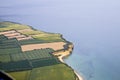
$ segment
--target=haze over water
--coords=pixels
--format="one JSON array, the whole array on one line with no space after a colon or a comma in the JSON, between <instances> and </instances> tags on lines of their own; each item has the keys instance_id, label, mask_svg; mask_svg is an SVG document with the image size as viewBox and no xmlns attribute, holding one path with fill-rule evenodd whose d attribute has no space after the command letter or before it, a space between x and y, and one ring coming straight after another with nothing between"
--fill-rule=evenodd
<instances>
[{"instance_id":1,"label":"haze over water","mask_svg":"<svg viewBox=\"0 0 120 80\"><path fill-rule=\"evenodd\" d=\"M46 31L50 32L59 33L63 34L66 39L74 43L74 49L73 54L66 58L65 61L68 64L73 68L87 80L120 80L120 75L119 77L120 71L120 1L118 0L18 0L1 0L0 3L0 21L10 21L17 22L30 25L37 29Z\"/></svg>"}]
</instances>

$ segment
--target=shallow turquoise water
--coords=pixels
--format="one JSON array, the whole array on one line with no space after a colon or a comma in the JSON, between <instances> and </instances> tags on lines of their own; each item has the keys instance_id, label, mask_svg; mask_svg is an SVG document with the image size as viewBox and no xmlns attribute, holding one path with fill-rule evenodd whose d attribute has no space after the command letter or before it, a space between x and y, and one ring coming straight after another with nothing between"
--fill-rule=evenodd
<instances>
[{"instance_id":1,"label":"shallow turquoise water","mask_svg":"<svg viewBox=\"0 0 120 80\"><path fill-rule=\"evenodd\" d=\"M120 65L119 62L120 64L119 60L120 54L113 52L115 53L111 52L114 50L111 49L105 52L104 53L104 49L98 50L95 49L93 52L87 51L89 52L85 53L81 51L74 50L72 55L69 55L71 56L66 58L63 60L78 72L86 79L84 80L119 80L120 78L119 74L120 72L120 68L119 70ZM115 50L118 51L119 53L119 50Z\"/></svg>"},{"instance_id":2,"label":"shallow turquoise water","mask_svg":"<svg viewBox=\"0 0 120 80\"><path fill-rule=\"evenodd\" d=\"M120 9L120 4L119 0L113 0L115 1L109 0L79 0L73 0L75 1L69 0L19 0L21 1L13 0L2 0L4 1L0 1L0 21L9 21L18 22L23 24L27 24L33 26L34 28L50 32L60 33L63 34L66 39L74 43L74 50L72 54L72 55L63 60L73 68L87 80L120 80L120 75L119 77L120 71L120 30Z\"/></svg>"}]
</instances>

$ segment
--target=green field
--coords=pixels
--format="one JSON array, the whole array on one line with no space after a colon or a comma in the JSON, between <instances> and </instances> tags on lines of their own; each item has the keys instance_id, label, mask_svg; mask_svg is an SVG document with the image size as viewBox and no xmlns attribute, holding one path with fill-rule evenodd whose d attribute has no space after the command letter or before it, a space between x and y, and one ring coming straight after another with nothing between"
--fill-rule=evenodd
<instances>
[{"instance_id":1,"label":"green field","mask_svg":"<svg viewBox=\"0 0 120 80\"><path fill-rule=\"evenodd\" d=\"M31 70L29 70L25 71L13 72L7 73L14 78L16 80L29 80L29 78Z\"/></svg>"},{"instance_id":2,"label":"green field","mask_svg":"<svg viewBox=\"0 0 120 80\"><path fill-rule=\"evenodd\" d=\"M28 31L23 31L25 32L19 31L22 33L26 35L34 35L41 34L45 34L45 32L36 30L29 29Z\"/></svg>"},{"instance_id":3,"label":"green field","mask_svg":"<svg viewBox=\"0 0 120 80\"><path fill-rule=\"evenodd\" d=\"M0 22L0 31L13 30L13 29L18 30L25 29L29 29L30 27L26 25L21 25L17 23L9 22Z\"/></svg>"},{"instance_id":4,"label":"green field","mask_svg":"<svg viewBox=\"0 0 120 80\"><path fill-rule=\"evenodd\" d=\"M61 37L61 35L59 34L51 34L45 33L43 34L39 34L31 36L34 38L34 39L46 41L47 43L47 41L50 42L57 42L64 41Z\"/></svg>"},{"instance_id":5,"label":"green field","mask_svg":"<svg viewBox=\"0 0 120 80\"><path fill-rule=\"evenodd\" d=\"M10 56L11 56L12 61L16 61L14 62L22 60L27 60L40 59L48 58L52 58L53 56L50 54L48 53L51 53L55 50L48 48L46 49L41 49L29 51L19 53L15 54L11 54Z\"/></svg>"},{"instance_id":6,"label":"green field","mask_svg":"<svg viewBox=\"0 0 120 80\"><path fill-rule=\"evenodd\" d=\"M8 54L0 54L0 61L1 63L4 62L2 63L6 62L10 62L11 60L10 55Z\"/></svg>"},{"instance_id":7,"label":"green field","mask_svg":"<svg viewBox=\"0 0 120 80\"><path fill-rule=\"evenodd\" d=\"M53 65L61 63L60 62L57 58L52 55L51 52L55 51L52 49L46 48L48 49L43 49L28 51L20 53L9 54L5 55L1 54L0 61L1 61L0 65L0 69L8 72L13 71L27 70L38 67L48 66ZM6 58L8 59L3 59Z\"/></svg>"},{"instance_id":8,"label":"green field","mask_svg":"<svg viewBox=\"0 0 120 80\"><path fill-rule=\"evenodd\" d=\"M14 39L9 39L4 36L5 35L0 35L0 54L7 54L20 53L21 52L21 48L17 39L13 38Z\"/></svg>"},{"instance_id":9,"label":"green field","mask_svg":"<svg viewBox=\"0 0 120 80\"><path fill-rule=\"evenodd\" d=\"M42 40L30 39L32 40L23 40L18 42L22 45L33 44L46 43L46 41Z\"/></svg>"},{"instance_id":10,"label":"green field","mask_svg":"<svg viewBox=\"0 0 120 80\"><path fill-rule=\"evenodd\" d=\"M28 80L75 80L75 76L72 69L63 64L58 64L60 65L49 66L38 68L33 69L31 73L30 79Z\"/></svg>"},{"instance_id":11,"label":"green field","mask_svg":"<svg viewBox=\"0 0 120 80\"><path fill-rule=\"evenodd\" d=\"M66 40L62 39L62 38L60 34L44 33L46 32L42 33L38 34L40 33L32 35L31 36L35 39L31 40L27 40L21 41L20 42L21 45L30 44L44 43L57 42L64 42ZM30 35L28 34L27 33L26 31L26 34L27 35ZM24 34L24 33L23 32L23 34Z\"/></svg>"},{"instance_id":12,"label":"green field","mask_svg":"<svg viewBox=\"0 0 120 80\"><path fill-rule=\"evenodd\" d=\"M31 70L26 71L14 72L8 73L15 78L17 80L76 80L75 77L75 75L72 69L67 66L63 64L56 64L58 65L47 66L45 67L35 68Z\"/></svg>"}]
</instances>

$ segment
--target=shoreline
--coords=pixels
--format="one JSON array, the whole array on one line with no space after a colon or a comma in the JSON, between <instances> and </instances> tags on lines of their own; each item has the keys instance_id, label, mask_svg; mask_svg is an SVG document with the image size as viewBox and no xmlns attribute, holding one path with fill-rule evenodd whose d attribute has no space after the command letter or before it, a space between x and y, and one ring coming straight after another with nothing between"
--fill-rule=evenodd
<instances>
[{"instance_id":1,"label":"shoreline","mask_svg":"<svg viewBox=\"0 0 120 80\"><path fill-rule=\"evenodd\" d=\"M63 58L70 55L73 49L73 44L69 44L68 47L69 45L68 49L59 51L57 53L57 51L54 53L56 57L57 55L58 58L61 62L66 64L63 60ZM77 78L80 80L84 80L82 76L80 75L73 69L74 72L77 77L76 80L77 80ZM68 65L68 64L67 63L67 65Z\"/></svg>"},{"instance_id":2,"label":"shoreline","mask_svg":"<svg viewBox=\"0 0 120 80\"><path fill-rule=\"evenodd\" d=\"M83 76L80 76L73 68L73 70L75 74L79 80L85 80L81 77ZM65 57L67 56L62 55L59 57L58 58L61 62L66 64L63 60L64 56Z\"/></svg>"},{"instance_id":3,"label":"shoreline","mask_svg":"<svg viewBox=\"0 0 120 80\"><path fill-rule=\"evenodd\" d=\"M73 44L65 39L65 38L63 38L63 35L60 34L60 36L64 43L66 43L66 45L65 45L64 46L62 45L62 47L65 47L61 49L56 49L56 47L55 47L54 46L52 47L54 49L55 48L56 51L52 53L59 58L58 58L63 63L65 64L73 70L73 74L74 74L75 80L83 80L82 76L79 75L75 70L71 68L70 66L63 61L63 58L70 55L73 50ZM38 45L41 46L42 45L42 47L41 48L45 48L45 47L43 47L43 44L40 44L40 45L39 44L35 44L35 45L34 44L30 44L28 46L30 45L31 46L31 45L34 45L34 46L31 47L36 49L36 48L39 49L40 47L38 48ZM31 30L37 30L29 26ZM45 33L54 34L55 33L45 32ZM50 45L51 48L51 45L50 45L51 43L47 43L47 45ZM27 47L28 50L30 49L30 47L29 48ZM58 44L56 44L58 48ZM14 29L11 29L11 30L14 30ZM28 25L26 25L27 27ZM9 31L8 29L7 31ZM62 44L61 42L60 44ZM36 47L35 45L37 45ZM23 49L22 50L24 52ZM19 24L22 25L22 24ZM34 50L34 49L31 49ZM53 43L52 44L53 45ZM12 22L13 23L13 22ZM18 24L18 23L17 24ZM44 31L43 32L44 32ZM19 34L20 35L20 34ZM57 42L58 43L58 42ZM26 47L26 46L25 46Z\"/></svg>"}]
</instances>

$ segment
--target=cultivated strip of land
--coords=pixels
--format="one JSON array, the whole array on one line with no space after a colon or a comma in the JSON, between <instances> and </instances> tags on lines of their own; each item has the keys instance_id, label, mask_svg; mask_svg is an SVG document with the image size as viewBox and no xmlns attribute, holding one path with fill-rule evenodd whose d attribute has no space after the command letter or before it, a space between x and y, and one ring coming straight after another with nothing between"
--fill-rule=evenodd
<instances>
[{"instance_id":1,"label":"cultivated strip of land","mask_svg":"<svg viewBox=\"0 0 120 80\"><path fill-rule=\"evenodd\" d=\"M31 50L38 49L51 48L55 50L65 49L64 48L63 46L67 43L63 42L52 42L54 43L49 43L37 44L33 44L23 45L21 46L22 50L23 51L27 51Z\"/></svg>"}]
</instances>

